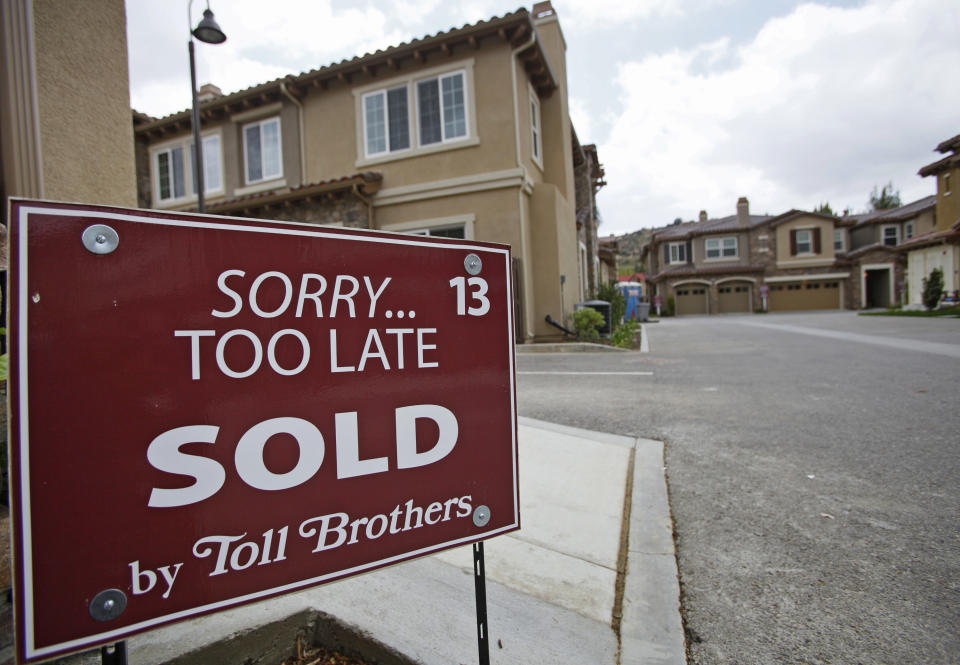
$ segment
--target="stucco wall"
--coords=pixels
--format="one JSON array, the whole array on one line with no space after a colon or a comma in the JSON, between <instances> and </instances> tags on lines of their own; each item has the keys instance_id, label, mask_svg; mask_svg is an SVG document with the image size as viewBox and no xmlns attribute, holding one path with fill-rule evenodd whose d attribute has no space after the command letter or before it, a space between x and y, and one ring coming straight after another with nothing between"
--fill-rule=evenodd
<instances>
[{"instance_id":1,"label":"stucco wall","mask_svg":"<svg viewBox=\"0 0 960 665\"><path fill-rule=\"evenodd\" d=\"M835 256L833 241L833 233L834 225L831 221L816 217L802 215L778 225L775 230L776 238L776 252L777 268L800 267L806 265L813 266L833 263ZM790 232L794 230L809 229L820 228L821 243L820 252L814 256L791 256Z\"/></svg>"},{"instance_id":2,"label":"stucco wall","mask_svg":"<svg viewBox=\"0 0 960 665\"><path fill-rule=\"evenodd\" d=\"M33 0L34 15L37 85L45 197L50 199L130 206L137 205L133 136L129 92L125 10L123 0L85 0L81 2L64 2L57 0Z\"/></svg>"},{"instance_id":3,"label":"stucco wall","mask_svg":"<svg viewBox=\"0 0 960 665\"><path fill-rule=\"evenodd\" d=\"M937 186L938 194L936 208L936 221L938 230L948 230L960 220L960 166L937 173ZM945 193L945 177L949 173L950 193Z\"/></svg>"}]
</instances>

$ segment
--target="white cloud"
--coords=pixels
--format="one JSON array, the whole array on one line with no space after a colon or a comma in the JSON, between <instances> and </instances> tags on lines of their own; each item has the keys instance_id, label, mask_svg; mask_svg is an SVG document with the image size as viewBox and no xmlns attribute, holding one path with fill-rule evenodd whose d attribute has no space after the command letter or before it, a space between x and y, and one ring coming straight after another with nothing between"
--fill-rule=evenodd
<instances>
[{"instance_id":1,"label":"white cloud","mask_svg":"<svg viewBox=\"0 0 960 665\"><path fill-rule=\"evenodd\" d=\"M939 0L875 0L853 10L809 4L799 6L791 14L767 22L751 42L738 47L724 39L685 51L672 51L621 64L618 71L621 111L600 151L610 182L600 201L611 229L620 232L671 222L675 216L692 219L702 207L717 217L734 213L737 196L748 195L754 212L781 212L793 207L811 207L828 200L835 209L864 207L872 186L894 180L906 202L933 192L933 184L913 175L933 157L930 151L936 143L960 131L956 110L960 105L960 87L952 84L960 63L956 40L960 24L957 12L944 12Z\"/></svg>"}]
</instances>

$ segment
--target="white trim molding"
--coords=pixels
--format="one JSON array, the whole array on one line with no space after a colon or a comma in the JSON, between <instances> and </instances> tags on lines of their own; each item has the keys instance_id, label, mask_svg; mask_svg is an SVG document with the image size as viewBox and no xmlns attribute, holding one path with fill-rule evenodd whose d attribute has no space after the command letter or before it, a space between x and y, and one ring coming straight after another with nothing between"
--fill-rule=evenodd
<instances>
[{"instance_id":1,"label":"white trim molding","mask_svg":"<svg viewBox=\"0 0 960 665\"><path fill-rule=\"evenodd\" d=\"M527 182L526 174L522 169L516 168L501 171L489 172L457 178L439 180L411 185L382 189L374 195L373 206L378 207L409 202L512 187L524 188Z\"/></svg>"},{"instance_id":2,"label":"white trim molding","mask_svg":"<svg viewBox=\"0 0 960 665\"><path fill-rule=\"evenodd\" d=\"M737 281L744 281L749 282L755 285L757 284L757 278L743 277L729 277L716 280L714 283L718 285L723 283Z\"/></svg>"},{"instance_id":3,"label":"white trim molding","mask_svg":"<svg viewBox=\"0 0 960 665\"><path fill-rule=\"evenodd\" d=\"M466 240L471 240L475 239L475 234L474 230L476 218L476 214L469 214L457 215L445 217L417 220L406 222L397 223L380 227L378 230L386 232L393 232L404 233L432 228L449 227L463 225L464 229L464 235Z\"/></svg>"}]
</instances>

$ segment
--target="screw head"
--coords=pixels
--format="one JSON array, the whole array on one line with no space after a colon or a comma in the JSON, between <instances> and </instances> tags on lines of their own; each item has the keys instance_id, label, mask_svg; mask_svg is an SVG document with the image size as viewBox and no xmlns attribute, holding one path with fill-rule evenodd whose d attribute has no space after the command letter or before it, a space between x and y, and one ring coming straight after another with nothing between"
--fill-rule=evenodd
<instances>
[{"instance_id":1,"label":"screw head","mask_svg":"<svg viewBox=\"0 0 960 665\"><path fill-rule=\"evenodd\" d=\"M475 276L481 272L482 268L482 260L477 254L471 253L466 256L464 262L464 266L468 274Z\"/></svg>"},{"instance_id":2,"label":"screw head","mask_svg":"<svg viewBox=\"0 0 960 665\"><path fill-rule=\"evenodd\" d=\"M92 253L97 254L108 254L117 249L119 242L119 236L117 232L109 226L102 224L95 224L85 229L82 235L82 241L85 248Z\"/></svg>"},{"instance_id":3,"label":"screw head","mask_svg":"<svg viewBox=\"0 0 960 665\"><path fill-rule=\"evenodd\" d=\"M476 527L483 527L487 525L491 518L491 510L486 505L479 505L474 511L472 518Z\"/></svg>"},{"instance_id":4,"label":"screw head","mask_svg":"<svg viewBox=\"0 0 960 665\"><path fill-rule=\"evenodd\" d=\"M125 610L127 603L127 597L120 589L107 589L97 594L90 603L89 608L89 612L94 619L101 622L110 621L120 616Z\"/></svg>"}]
</instances>

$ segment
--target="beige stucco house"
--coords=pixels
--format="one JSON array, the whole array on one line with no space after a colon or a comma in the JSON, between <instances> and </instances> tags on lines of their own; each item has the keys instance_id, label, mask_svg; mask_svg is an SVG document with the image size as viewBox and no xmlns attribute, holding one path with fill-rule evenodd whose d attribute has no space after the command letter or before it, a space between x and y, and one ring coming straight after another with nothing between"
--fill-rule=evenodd
<instances>
[{"instance_id":1,"label":"beige stucco house","mask_svg":"<svg viewBox=\"0 0 960 665\"><path fill-rule=\"evenodd\" d=\"M130 111L125 9L123 0L87 0L75 3L52 0L5 0L0 3L0 28L3 40L0 55L0 153L2 157L2 195L128 206L136 206L133 134L129 121ZM4 224L7 210L3 205Z\"/></svg>"},{"instance_id":2,"label":"beige stucco house","mask_svg":"<svg viewBox=\"0 0 960 665\"><path fill-rule=\"evenodd\" d=\"M778 216L751 216L747 199L743 197L738 201L736 215L711 220L703 210L698 221L672 225L655 232L642 253L654 288L665 306L671 297L677 314L707 314L760 311L789 311L827 309L858 309L902 304L906 297L906 263L903 253L904 244L934 228L934 197L928 197L895 209L842 217L793 209Z\"/></svg>"},{"instance_id":3,"label":"beige stucco house","mask_svg":"<svg viewBox=\"0 0 960 665\"><path fill-rule=\"evenodd\" d=\"M579 145L569 117L564 38L556 12L548 1L525 9L223 96L212 85L204 88L200 103L207 212L510 243L515 263L518 341L554 338L557 331L544 323L544 317L566 318L590 288L591 258L578 249L596 241L587 224L596 218L595 201L577 200L577 173L595 193L603 178L594 154ZM140 206L163 209L193 209L197 204L191 176L191 128L188 110L158 120L134 113ZM577 208L588 210L578 229ZM575 157L586 166L576 170Z\"/></svg>"},{"instance_id":4,"label":"beige stucco house","mask_svg":"<svg viewBox=\"0 0 960 665\"><path fill-rule=\"evenodd\" d=\"M937 193L935 199L935 222L933 227L904 242L901 249L906 255L907 271L908 304L912 307L922 307L922 291L923 281L934 269L939 268L943 273L945 291L954 297L960 289L960 190L960 134L940 143L935 150L946 156L920 169L919 175L936 177Z\"/></svg>"}]
</instances>

